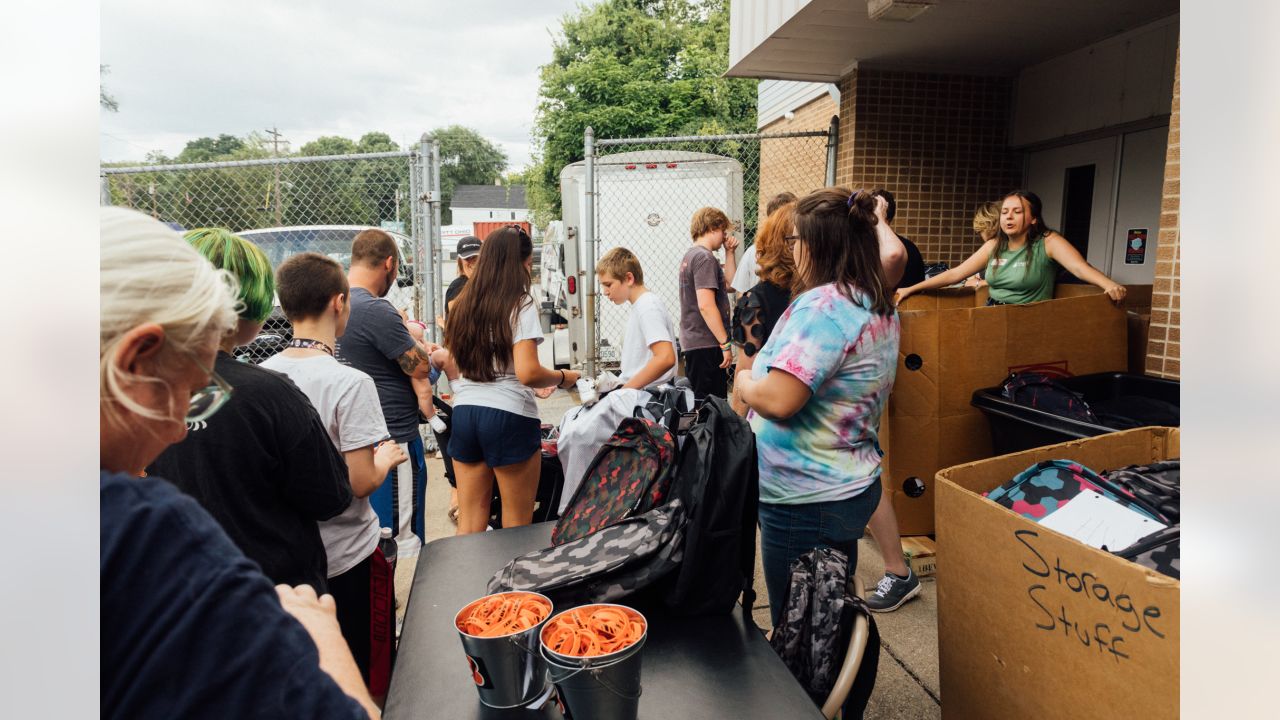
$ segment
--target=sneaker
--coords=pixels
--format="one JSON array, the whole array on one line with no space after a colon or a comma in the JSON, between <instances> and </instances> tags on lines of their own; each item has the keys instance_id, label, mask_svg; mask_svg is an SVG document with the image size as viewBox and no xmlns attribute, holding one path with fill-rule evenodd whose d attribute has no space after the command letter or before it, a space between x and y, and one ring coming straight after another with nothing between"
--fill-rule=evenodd
<instances>
[{"instance_id":1,"label":"sneaker","mask_svg":"<svg viewBox=\"0 0 1280 720\"><path fill-rule=\"evenodd\" d=\"M875 590L866 597L866 603L872 612L889 612L897 609L920 592L920 581L909 568L907 577L903 578L887 572L877 584Z\"/></svg>"}]
</instances>

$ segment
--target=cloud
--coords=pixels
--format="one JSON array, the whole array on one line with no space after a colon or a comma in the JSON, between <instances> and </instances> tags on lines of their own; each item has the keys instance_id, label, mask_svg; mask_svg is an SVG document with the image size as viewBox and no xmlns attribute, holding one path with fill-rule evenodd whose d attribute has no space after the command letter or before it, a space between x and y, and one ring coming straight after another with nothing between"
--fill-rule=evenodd
<instances>
[{"instance_id":1,"label":"cloud","mask_svg":"<svg viewBox=\"0 0 1280 720\"><path fill-rule=\"evenodd\" d=\"M102 113L101 156L104 161L141 160L150 149L176 155L189 139L223 133L241 136L276 126L295 148L323 134L356 137L368 131L384 131L403 146L436 127L459 124L474 128L506 150L514 168L528 164L539 67L551 58L552 35L564 14L576 10L575 0L470 0L455 2L397 0L362 6L346 2L303 2L227 0L217 3L165 3L154 0L105 0L101 7L101 61L111 67L104 84L121 105L119 113Z\"/></svg>"}]
</instances>

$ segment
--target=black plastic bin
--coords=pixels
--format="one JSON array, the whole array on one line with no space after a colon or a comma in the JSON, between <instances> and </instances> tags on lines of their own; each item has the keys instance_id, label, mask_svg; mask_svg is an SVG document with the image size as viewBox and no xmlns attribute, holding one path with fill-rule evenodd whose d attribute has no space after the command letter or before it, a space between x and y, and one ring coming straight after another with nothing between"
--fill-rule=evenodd
<instances>
[{"instance_id":1,"label":"black plastic bin","mask_svg":"<svg viewBox=\"0 0 1280 720\"><path fill-rule=\"evenodd\" d=\"M1015 403L1003 397L1001 387L981 389L973 393L971 404L981 410L989 421L995 453L1001 455L1086 437L1090 437L1146 425L1179 426L1180 384L1176 381L1135 374L1107 372L1060 379L1062 385L1082 395L1085 401L1104 424L1095 424L1074 420Z\"/></svg>"}]
</instances>

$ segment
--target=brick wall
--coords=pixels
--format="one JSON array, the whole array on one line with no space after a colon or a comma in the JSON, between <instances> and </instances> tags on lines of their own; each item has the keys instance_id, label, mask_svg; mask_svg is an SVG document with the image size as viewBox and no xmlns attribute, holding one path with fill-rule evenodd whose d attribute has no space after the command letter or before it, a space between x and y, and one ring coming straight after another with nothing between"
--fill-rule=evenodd
<instances>
[{"instance_id":1,"label":"brick wall","mask_svg":"<svg viewBox=\"0 0 1280 720\"><path fill-rule=\"evenodd\" d=\"M885 187L894 193L898 205L895 230L915 240L927 262L946 262L954 266L969 256L980 244L971 226L975 207L1021 185L1023 174L1023 155L1008 148L1014 84L1013 78L904 72L859 68L841 81L841 130L837 167L837 183L850 187Z\"/></svg>"},{"instance_id":2,"label":"brick wall","mask_svg":"<svg viewBox=\"0 0 1280 720\"><path fill-rule=\"evenodd\" d=\"M1179 225L1180 201L1180 49L1175 74L1163 189L1160 228L1157 248L1150 331L1147 350L1146 374L1176 379L1180 378L1180 236Z\"/></svg>"},{"instance_id":3,"label":"brick wall","mask_svg":"<svg viewBox=\"0 0 1280 720\"><path fill-rule=\"evenodd\" d=\"M825 141L810 139L802 141L781 139L762 142L760 153L760 203L759 216L763 219L765 207L770 199L779 192L788 191L800 196L825 185L826 156ZM793 119L781 118L763 127L761 133L771 133L825 130L829 127L832 116L837 115L839 110L830 94L825 93L793 111Z\"/></svg>"}]
</instances>

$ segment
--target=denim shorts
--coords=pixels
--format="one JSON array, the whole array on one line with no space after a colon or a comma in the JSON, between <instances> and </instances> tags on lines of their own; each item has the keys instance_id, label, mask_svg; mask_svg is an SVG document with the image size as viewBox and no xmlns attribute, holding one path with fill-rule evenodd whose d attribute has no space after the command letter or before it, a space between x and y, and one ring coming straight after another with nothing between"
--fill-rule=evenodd
<instances>
[{"instance_id":1,"label":"denim shorts","mask_svg":"<svg viewBox=\"0 0 1280 720\"><path fill-rule=\"evenodd\" d=\"M463 405L454 407L448 451L453 460L468 463L483 463L492 469L526 461L541 449L541 424L539 419L491 408L471 405Z\"/></svg>"},{"instance_id":2,"label":"denim shorts","mask_svg":"<svg viewBox=\"0 0 1280 720\"><path fill-rule=\"evenodd\" d=\"M849 559L849 579L853 577L857 562L857 541L863 537L866 526L881 500L882 482L878 479L856 496L842 500L804 504L775 504L760 502L759 509L762 562L773 625L777 626L783 611L789 584L791 563L801 555L817 547L829 547L845 553Z\"/></svg>"}]
</instances>

